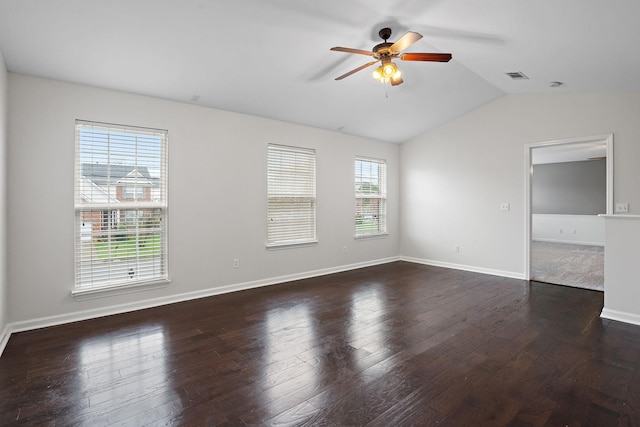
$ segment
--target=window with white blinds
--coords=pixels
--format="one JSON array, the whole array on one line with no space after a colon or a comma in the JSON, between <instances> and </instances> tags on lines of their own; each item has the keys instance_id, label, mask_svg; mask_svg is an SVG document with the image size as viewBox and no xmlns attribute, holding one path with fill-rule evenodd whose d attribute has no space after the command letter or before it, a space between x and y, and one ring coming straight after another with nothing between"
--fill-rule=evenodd
<instances>
[{"instance_id":1,"label":"window with white blinds","mask_svg":"<svg viewBox=\"0 0 640 427\"><path fill-rule=\"evenodd\" d=\"M386 162L383 160L364 158L356 158L355 163L355 235L358 237L387 233L387 203Z\"/></svg>"},{"instance_id":2,"label":"window with white blinds","mask_svg":"<svg viewBox=\"0 0 640 427\"><path fill-rule=\"evenodd\" d=\"M76 121L75 204L75 291L79 292L138 285L167 280L167 154L168 134L166 130L160 130L82 121Z\"/></svg>"},{"instance_id":3,"label":"window with white blinds","mask_svg":"<svg viewBox=\"0 0 640 427\"><path fill-rule=\"evenodd\" d=\"M268 144L268 213L267 246L276 246L312 243L317 241L316 234L316 163L315 150L278 145Z\"/></svg>"}]
</instances>

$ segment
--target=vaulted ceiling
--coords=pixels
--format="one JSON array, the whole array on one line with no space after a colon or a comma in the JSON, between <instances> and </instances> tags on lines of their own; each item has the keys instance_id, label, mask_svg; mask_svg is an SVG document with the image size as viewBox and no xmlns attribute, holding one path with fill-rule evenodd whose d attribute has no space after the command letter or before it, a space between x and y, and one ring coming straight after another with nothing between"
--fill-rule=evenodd
<instances>
[{"instance_id":1,"label":"vaulted ceiling","mask_svg":"<svg viewBox=\"0 0 640 427\"><path fill-rule=\"evenodd\" d=\"M640 1L630 0L384 0L54 0L0 0L0 47L9 71L130 92L259 116L393 142L403 142L508 93L544 93L640 92ZM394 87L374 82L369 68L338 82L334 78L369 61L369 57L328 51L333 45L369 50L379 42L378 29L387 26L393 30L392 42L411 29L425 36L406 51L413 52L451 52L454 58L450 63L397 62L404 75L404 84ZM528 80L513 80L504 73L523 72ZM555 81L564 83L558 87L549 87Z\"/></svg>"}]
</instances>

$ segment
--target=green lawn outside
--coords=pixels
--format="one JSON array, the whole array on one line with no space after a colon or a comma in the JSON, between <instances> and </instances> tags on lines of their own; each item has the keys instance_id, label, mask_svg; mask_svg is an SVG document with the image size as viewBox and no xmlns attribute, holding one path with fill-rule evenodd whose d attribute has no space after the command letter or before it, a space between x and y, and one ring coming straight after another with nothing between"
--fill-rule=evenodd
<instances>
[{"instance_id":1,"label":"green lawn outside","mask_svg":"<svg viewBox=\"0 0 640 427\"><path fill-rule=\"evenodd\" d=\"M136 242L134 238L131 238L120 241L103 241L94 243L95 250L99 259L128 259L138 257L160 256L160 235L150 235L148 236L141 236L136 249Z\"/></svg>"},{"instance_id":2,"label":"green lawn outside","mask_svg":"<svg viewBox=\"0 0 640 427\"><path fill-rule=\"evenodd\" d=\"M372 232L377 232L379 231L378 224L376 221L371 221L364 220L360 221L356 221L356 234L364 234Z\"/></svg>"}]
</instances>

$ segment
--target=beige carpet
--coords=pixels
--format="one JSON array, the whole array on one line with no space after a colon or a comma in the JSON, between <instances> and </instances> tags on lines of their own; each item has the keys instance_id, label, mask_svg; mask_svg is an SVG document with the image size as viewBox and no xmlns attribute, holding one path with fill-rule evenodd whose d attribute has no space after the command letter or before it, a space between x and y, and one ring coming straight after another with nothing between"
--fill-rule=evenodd
<instances>
[{"instance_id":1,"label":"beige carpet","mask_svg":"<svg viewBox=\"0 0 640 427\"><path fill-rule=\"evenodd\" d=\"M538 242L534 241L531 245L531 280L549 283L603 291L604 287L604 247L556 243Z\"/></svg>"}]
</instances>

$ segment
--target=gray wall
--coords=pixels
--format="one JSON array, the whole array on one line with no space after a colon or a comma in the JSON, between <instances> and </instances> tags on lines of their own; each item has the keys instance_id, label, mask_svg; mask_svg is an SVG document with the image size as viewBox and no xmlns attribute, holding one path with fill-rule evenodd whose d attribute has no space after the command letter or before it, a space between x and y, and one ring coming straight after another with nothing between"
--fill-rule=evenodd
<instances>
[{"instance_id":1,"label":"gray wall","mask_svg":"<svg viewBox=\"0 0 640 427\"><path fill-rule=\"evenodd\" d=\"M557 163L534 165L533 169L532 190L532 213L539 214L597 215L606 213L606 159L600 160Z\"/></svg>"}]
</instances>

